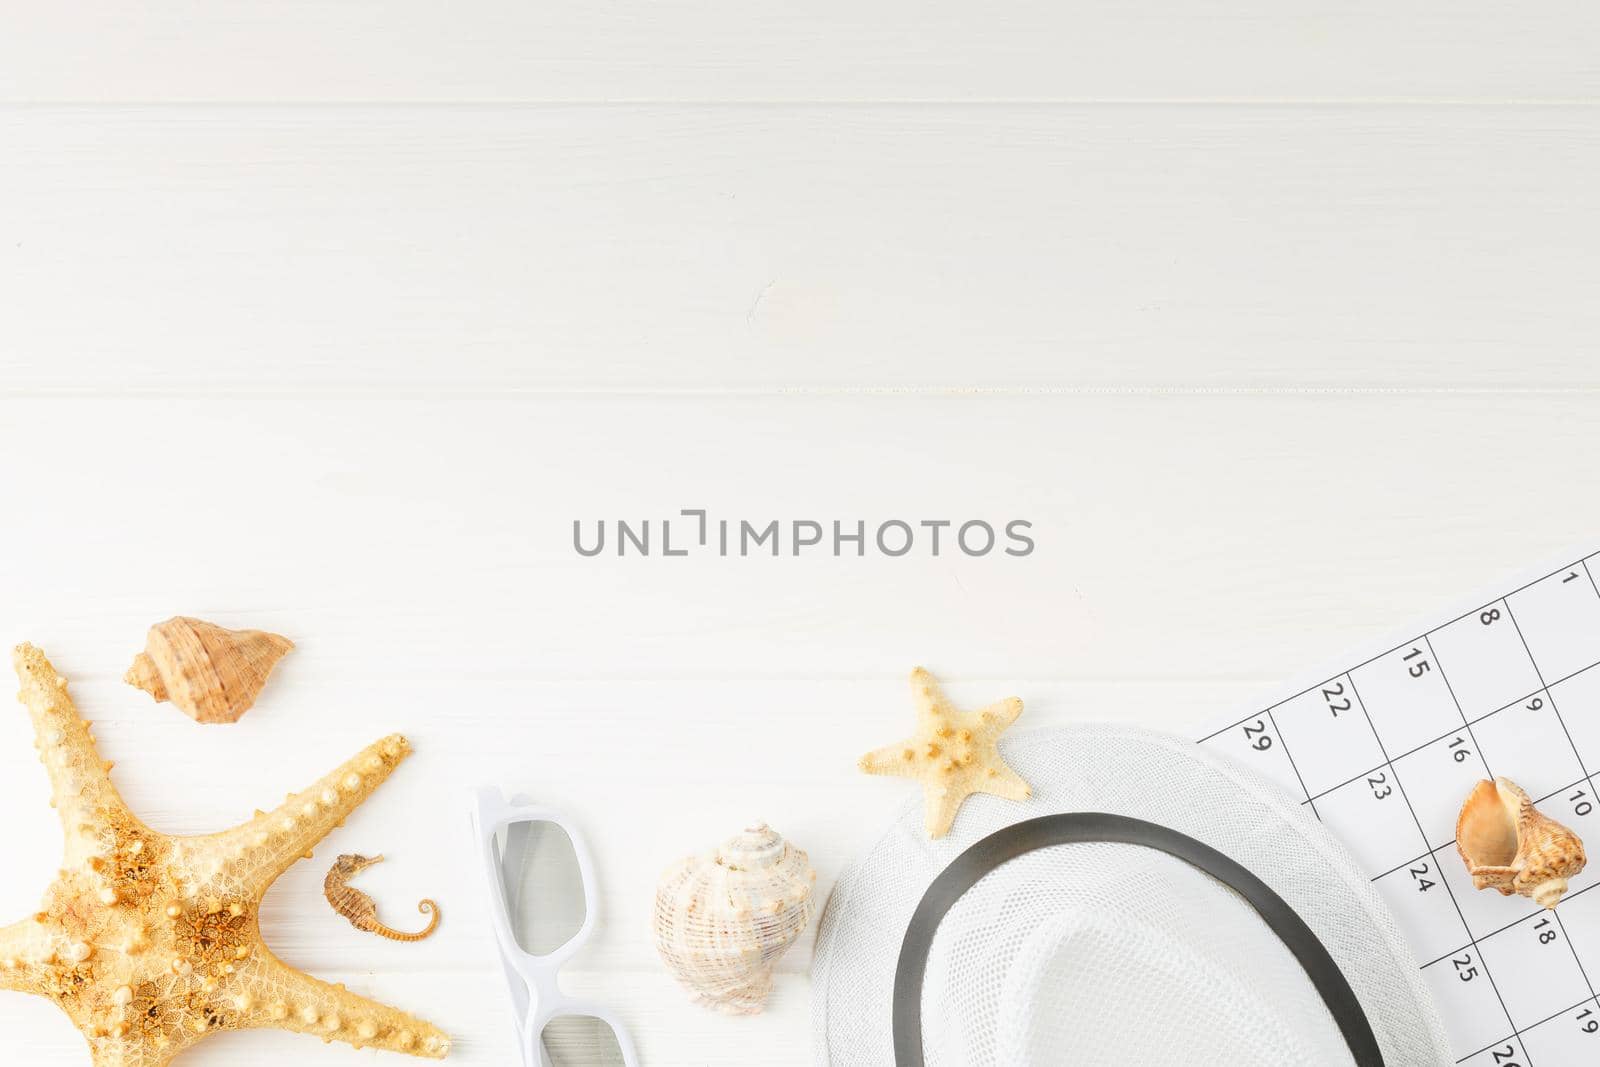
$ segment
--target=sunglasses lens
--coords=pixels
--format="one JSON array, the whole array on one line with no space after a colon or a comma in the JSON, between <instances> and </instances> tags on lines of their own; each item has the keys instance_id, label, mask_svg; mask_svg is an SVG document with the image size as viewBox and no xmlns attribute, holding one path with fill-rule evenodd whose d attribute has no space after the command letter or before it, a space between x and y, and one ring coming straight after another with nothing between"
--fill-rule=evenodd
<instances>
[{"instance_id":1,"label":"sunglasses lens","mask_svg":"<svg viewBox=\"0 0 1600 1067\"><path fill-rule=\"evenodd\" d=\"M495 839L511 927L523 951L536 956L547 955L571 941L584 923L586 907L582 875L571 839L559 825L545 821L521 821L510 824Z\"/></svg>"},{"instance_id":2,"label":"sunglasses lens","mask_svg":"<svg viewBox=\"0 0 1600 1067\"><path fill-rule=\"evenodd\" d=\"M609 1024L597 1018L581 1015L557 1016L547 1023L542 1034L542 1041L552 1067L623 1067L624 1060L617 1037Z\"/></svg>"},{"instance_id":3,"label":"sunglasses lens","mask_svg":"<svg viewBox=\"0 0 1600 1067\"><path fill-rule=\"evenodd\" d=\"M623 1067L625 1061L616 1035L609 1024L597 1018L581 1015L568 1015L555 1017L547 1023L542 1034L542 1041L552 1067Z\"/></svg>"}]
</instances>

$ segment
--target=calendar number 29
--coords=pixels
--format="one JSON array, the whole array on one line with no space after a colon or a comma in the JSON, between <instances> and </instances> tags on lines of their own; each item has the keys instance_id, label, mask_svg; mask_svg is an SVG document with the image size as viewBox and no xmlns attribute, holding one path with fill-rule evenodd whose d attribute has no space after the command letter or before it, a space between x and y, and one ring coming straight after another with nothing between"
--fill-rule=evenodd
<instances>
[{"instance_id":1,"label":"calendar number 29","mask_svg":"<svg viewBox=\"0 0 1600 1067\"><path fill-rule=\"evenodd\" d=\"M1251 747L1258 751L1266 751L1272 747L1273 741L1263 720L1259 718L1252 723L1245 723L1242 728L1246 738Z\"/></svg>"}]
</instances>

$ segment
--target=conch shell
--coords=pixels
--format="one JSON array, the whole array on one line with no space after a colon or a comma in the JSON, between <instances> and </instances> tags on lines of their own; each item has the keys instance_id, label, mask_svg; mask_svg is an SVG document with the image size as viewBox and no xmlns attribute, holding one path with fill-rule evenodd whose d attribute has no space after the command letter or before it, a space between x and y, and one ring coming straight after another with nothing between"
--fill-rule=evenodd
<instances>
[{"instance_id":1,"label":"conch shell","mask_svg":"<svg viewBox=\"0 0 1600 1067\"><path fill-rule=\"evenodd\" d=\"M123 680L151 694L157 702L170 701L200 723L231 723L237 721L253 704L276 663L295 646L287 638L257 630L233 631L196 618L177 617L150 627L145 651L136 657Z\"/></svg>"},{"instance_id":2,"label":"conch shell","mask_svg":"<svg viewBox=\"0 0 1600 1067\"><path fill-rule=\"evenodd\" d=\"M777 959L797 940L810 922L815 874L805 852L794 848L761 822L724 842L714 853L687 857L672 865L663 875L655 897L654 930L657 949L669 970L700 1004L728 1014L756 1014L762 1011L772 986L772 969Z\"/></svg>"},{"instance_id":3,"label":"conch shell","mask_svg":"<svg viewBox=\"0 0 1600 1067\"><path fill-rule=\"evenodd\" d=\"M1477 889L1493 887L1504 895L1520 894L1551 910L1568 889L1568 879L1582 871L1587 861L1582 843L1573 831L1538 812L1527 793L1508 778L1479 781L1463 805L1457 824L1457 846Z\"/></svg>"}]
</instances>

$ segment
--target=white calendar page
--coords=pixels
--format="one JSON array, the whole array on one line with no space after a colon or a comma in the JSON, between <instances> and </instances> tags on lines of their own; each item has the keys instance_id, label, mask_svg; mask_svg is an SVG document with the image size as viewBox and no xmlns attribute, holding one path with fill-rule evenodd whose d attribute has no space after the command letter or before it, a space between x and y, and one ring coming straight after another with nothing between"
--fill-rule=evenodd
<instances>
[{"instance_id":1,"label":"white calendar page","mask_svg":"<svg viewBox=\"0 0 1600 1067\"><path fill-rule=\"evenodd\" d=\"M1523 898L1474 889L1454 845L1455 820L1472 784L1486 777L1507 776L1526 788L1546 813L1569 826L1600 852L1600 560L1598 553L1535 572L1389 642L1373 646L1295 685L1284 696L1201 740L1279 781L1350 848L1396 915L1437 1002L1460 1063L1476 1067L1564 1067L1600 1063L1600 891L1600 860L1593 860L1552 913Z\"/></svg>"}]
</instances>

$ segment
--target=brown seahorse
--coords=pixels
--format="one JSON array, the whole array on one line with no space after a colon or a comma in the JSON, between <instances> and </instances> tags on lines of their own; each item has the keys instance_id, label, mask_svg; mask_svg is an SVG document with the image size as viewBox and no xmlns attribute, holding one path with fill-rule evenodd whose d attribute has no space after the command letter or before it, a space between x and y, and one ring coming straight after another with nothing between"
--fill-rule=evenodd
<instances>
[{"instance_id":1,"label":"brown seahorse","mask_svg":"<svg viewBox=\"0 0 1600 1067\"><path fill-rule=\"evenodd\" d=\"M395 930L379 922L377 905L369 895L347 884L350 878L385 859L382 855L370 858L354 854L345 854L339 856L327 875L324 884L325 897L334 910L349 921L355 928L399 942L414 942L424 940L438 928L441 917L439 907L432 899L423 899L418 906L419 912L432 915L428 926L420 932L410 933Z\"/></svg>"}]
</instances>

